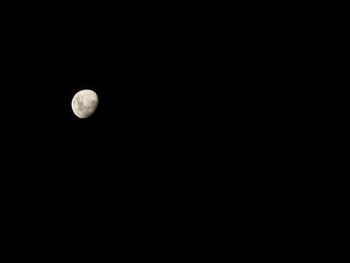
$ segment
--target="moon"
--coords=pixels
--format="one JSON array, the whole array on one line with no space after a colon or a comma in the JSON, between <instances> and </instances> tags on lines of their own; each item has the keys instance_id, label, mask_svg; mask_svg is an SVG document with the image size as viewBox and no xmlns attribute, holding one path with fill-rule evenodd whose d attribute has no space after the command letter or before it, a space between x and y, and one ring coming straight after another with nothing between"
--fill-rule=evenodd
<instances>
[{"instance_id":1,"label":"moon","mask_svg":"<svg viewBox=\"0 0 350 263\"><path fill-rule=\"evenodd\" d=\"M82 119L88 118L89 117L96 111L99 101L97 94L92 90L87 89L79 91L75 94L72 100L71 105L73 111L76 116Z\"/></svg>"}]
</instances>

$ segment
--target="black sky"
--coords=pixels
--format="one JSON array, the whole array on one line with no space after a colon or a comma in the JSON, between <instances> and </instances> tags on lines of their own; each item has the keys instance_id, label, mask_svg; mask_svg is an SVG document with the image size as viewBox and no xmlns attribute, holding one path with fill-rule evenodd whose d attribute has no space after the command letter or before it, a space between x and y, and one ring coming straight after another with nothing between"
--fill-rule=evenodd
<instances>
[{"instance_id":1,"label":"black sky","mask_svg":"<svg viewBox=\"0 0 350 263\"><path fill-rule=\"evenodd\" d=\"M155 191L169 191L181 185L185 188L197 181L196 175L186 176L197 168L198 153L205 150L203 133L210 127L198 128L206 117L208 104L203 94L207 94L210 77L204 73L205 57L198 38L201 27L184 14L180 19L171 10L161 13L128 8L126 12L120 10L115 14L98 14L93 11L63 19L47 13L44 20L35 18L13 22L5 42L2 85L3 89L2 98L3 131L9 144L6 144L7 158L21 160L12 169L16 170L24 167L35 175L32 179L20 174L21 179L46 191L69 188L70 193L94 191L113 194L113 186L123 191L129 190L136 196ZM100 101L98 109L92 117L82 120L73 115L70 104L73 96L79 89L91 88L98 94Z\"/></svg>"},{"instance_id":2,"label":"black sky","mask_svg":"<svg viewBox=\"0 0 350 263\"><path fill-rule=\"evenodd\" d=\"M205 235L199 217L199 210L208 211L208 205L218 205L211 201L216 192L212 183L220 171L220 166L216 165L212 156L221 155L220 151L212 150L213 146L220 145L221 131L217 132L218 115L213 113L218 105L214 94L220 80L213 68L221 66L212 61L217 51L210 52L211 43L216 41L208 32L212 29L207 13L202 13L199 6L151 5L130 4L130 6L104 7L100 10L92 5L88 11L82 6L66 8L62 13L57 7L48 9L38 15L23 9L21 13L16 9L17 19L8 20L6 29L3 33L3 50L1 82L1 117L3 163L8 174L2 178L3 192L10 210L16 211L13 221L18 223L20 230L23 223L19 221L25 217L28 223L33 217L33 225L47 225L51 235L61 237L65 244L73 243L72 234L87 242L95 243L106 239L92 237L110 233L120 245L132 250L132 241L142 242L141 246L147 247L152 238L161 240L178 235L182 245L190 237ZM87 88L94 90L99 95L99 105L94 115L87 119L78 119L71 110L71 100L76 92ZM36 228L24 226L24 230L32 230Z\"/></svg>"},{"instance_id":3,"label":"black sky","mask_svg":"<svg viewBox=\"0 0 350 263\"><path fill-rule=\"evenodd\" d=\"M279 158L284 160L285 140L290 141L290 136L285 136L280 120L285 118L284 113L268 100L286 102L281 94L286 80L272 69L279 67L281 71L289 71L269 57L270 37L265 35L265 28L259 29L260 35L254 32L265 18L251 18L251 6L247 10L247 15L238 8L219 7L217 11L205 3L111 3L109 7L91 3L47 6L19 3L15 8L2 9L0 37L1 44L0 71L1 181L3 227L9 231L11 237L32 245L36 236L49 246L53 246L47 240L53 239L59 243L57 255L67 248L77 250L78 245L93 249L101 245L106 250L125 253L128 259L135 255L143 258L150 251L157 255L162 251L171 257L205 243L227 240L229 228L245 231L256 225L255 219L265 218L263 213L250 214L254 207L247 203L249 199L260 200L270 188L283 177L285 168L279 171ZM76 92L87 88L94 90L99 95L99 105L96 112L88 119L78 119L71 110L71 100ZM247 225L233 222L236 217L245 222L248 217L254 223ZM270 176L271 167L278 172L277 180ZM226 230L220 228L224 220L230 221ZM193 256L207 255L203 248ZM219 238L210 238L213 233L224 234ZM79 252L79 256L90 255L90 251ZM273 141L277 138L278 148L274 150ZM38 244L40 253L46 249ZM272 48L281 41L273 41ZM273 195L273 199L280 199L280 195Z\"/></svg>"}]
</instances>

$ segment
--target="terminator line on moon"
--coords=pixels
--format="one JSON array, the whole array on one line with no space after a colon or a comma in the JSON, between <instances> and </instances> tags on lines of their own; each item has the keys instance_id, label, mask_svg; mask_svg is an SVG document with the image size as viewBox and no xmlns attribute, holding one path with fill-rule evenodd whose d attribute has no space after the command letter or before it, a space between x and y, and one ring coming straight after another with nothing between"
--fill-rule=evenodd
<instances>
[{"instance_id":1,"label":"terminator line on moon","mask_svg":"<svg viewBox=\"0 0 350 263\"><path fill-rule=\"evenodd\" d=\"M76 116L82 119L90 117L96 110L99 102L99 100L97 95L94 91L87 89L79 91L75 94L72 100L71 106L73 111Z\"/></svg>"}]
</instances>

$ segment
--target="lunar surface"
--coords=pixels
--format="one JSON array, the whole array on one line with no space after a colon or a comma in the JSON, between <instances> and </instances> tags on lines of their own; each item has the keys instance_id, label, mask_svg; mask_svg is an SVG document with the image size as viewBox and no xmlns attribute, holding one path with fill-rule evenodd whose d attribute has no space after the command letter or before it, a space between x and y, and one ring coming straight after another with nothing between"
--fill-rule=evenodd
<instances>
[{"instance_id":1,"label":"lunar surface","mask_svg":"<svg viewBox=\"0 0 350 263\"><path fill-rule=\"evenodd\" d=\"M89 117L95 112L98 105L99 100L97 95L94 91L86 89L80 91L75 94L72 100L71 106L73 111L76 116L83 119Z\"/></svg>"}]
</instances>

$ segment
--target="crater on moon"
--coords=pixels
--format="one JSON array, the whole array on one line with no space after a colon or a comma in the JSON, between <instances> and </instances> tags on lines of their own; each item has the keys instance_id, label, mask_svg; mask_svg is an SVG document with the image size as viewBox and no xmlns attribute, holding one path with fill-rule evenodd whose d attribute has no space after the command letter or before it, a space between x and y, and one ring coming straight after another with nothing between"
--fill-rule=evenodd
<instances>
[{"instance_id":1,"label":"crater on moon","mask_svg":"<svg viewBox=\"0 0 350 263\"><path fill-rule=\"evenodd\" d=\"M87 118L91 116L96 110L98 105L99 100L97 95L94 91L87 89L79 91L75 94L72 100L71 106L74 113L77 117L82 118Z\"/></svg>"}]
</instances>

